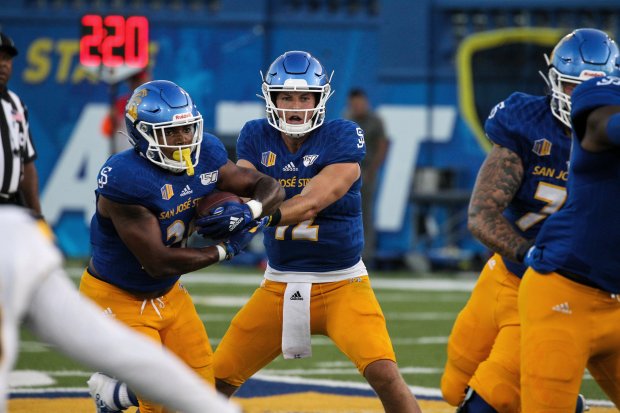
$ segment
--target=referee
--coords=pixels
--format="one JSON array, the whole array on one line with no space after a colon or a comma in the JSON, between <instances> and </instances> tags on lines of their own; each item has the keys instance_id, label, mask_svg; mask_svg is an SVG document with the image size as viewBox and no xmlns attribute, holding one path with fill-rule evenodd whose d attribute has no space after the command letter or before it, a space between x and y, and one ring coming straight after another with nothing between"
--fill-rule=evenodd
<instances>
[{"instance_id":1,"label":"referee","mask_svg":"<svg viewBox=\"0 0 620 413\"><path fill-rule=\"evenodd\" d=\"M13 59L18 53L13 40L4 33L0 33L0 140L2 145L0 152L0 204L13 204L25 206L33 210L37 215L41 216L41 210L38 192L38 177L34 162L37 155L33 144L29 126L27 109L21 100L14 92L9 90L7 85L12 73Z\"/></svg>"}]
</instances>

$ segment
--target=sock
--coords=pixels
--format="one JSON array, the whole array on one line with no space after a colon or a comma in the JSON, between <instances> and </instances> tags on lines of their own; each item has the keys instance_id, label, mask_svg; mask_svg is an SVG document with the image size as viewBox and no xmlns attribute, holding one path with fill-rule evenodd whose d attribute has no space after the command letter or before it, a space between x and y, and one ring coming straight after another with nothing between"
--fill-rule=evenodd
<instances>
[{"instance_id":1,"label":"sock","mask_svg":"<svg viewBox=\"0 0 620 413\"><path fill-rule=\"evenodd\" d=\"M138 399L134 392L129 389L125 383L119 383L118 387L115 391L115 403L118 399L117 405L121 406L122 410L133 406L139 406Z\"/></svg>"},{"instance_id":2,"label":"sock","mask_svg":"<svg viewBox=\"0 0 620 413\"><path fill-rule=\"evenodd\" d=\"M457 413L497 413L497 411L490 405L480 396L471 388L468 388L465 399L462 403L457 410Z\"/></svg>"}]
</instances>

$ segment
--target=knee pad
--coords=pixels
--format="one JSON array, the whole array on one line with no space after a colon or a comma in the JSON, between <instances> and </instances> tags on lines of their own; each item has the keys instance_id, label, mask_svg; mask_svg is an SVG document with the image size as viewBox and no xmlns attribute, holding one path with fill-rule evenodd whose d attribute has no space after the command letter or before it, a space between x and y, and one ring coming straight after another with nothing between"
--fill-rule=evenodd
<instances>
[{"instance_id":1,"label":"knee pad","mask_svg":"<svg viewBox=\"0 0 620 413\"><path fill-rule=\"evenodd\" d=\"M441 379L441 390L442 396L445 401L452 406L458 406L464 399L465 392L467 389L467 377L455 377L451 375L444 374Z\"/></svg>"},{"instance_id":2,"label":"knee pad","mask_svg":"<svg viewBox=\"0 0 620 413\"><path fill-rule=\"evenodd\" d=\"M459 407L455 413L497 413L497 411L490 405L471 388L469 388L466 394L465 400L463 402Z\"/></svg>"}]
</instances>

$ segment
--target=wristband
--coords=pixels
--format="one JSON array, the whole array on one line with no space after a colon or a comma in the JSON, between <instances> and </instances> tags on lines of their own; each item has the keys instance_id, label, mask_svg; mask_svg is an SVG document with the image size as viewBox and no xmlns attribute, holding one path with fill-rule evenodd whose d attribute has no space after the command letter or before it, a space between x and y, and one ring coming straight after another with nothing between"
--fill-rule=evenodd
<instances>
[{"instance_id":1,"label":"wristband","mask_svg":"<svg viewBox=\"0 0 620 413\"><path fill-rule=\"evenodd\" d=\"M250 209L252 213L252 219L256 219L261 216L263 210L263 206L261 202L257 200L253 199L249 201L246 204Z\"/></svg>"},{"instance_id":2,"label":"wristband","mask_svg":"<svg viewBox=\"0 0 620 413\"><path fill-rule=\"evenodd\" d=\"M222 244L215 245L219 255L219 262L226 260L228 255L225 247L223 244Z\"/></svg>"},{"instance_id":3,"label":"wristband","mask_svg":"<svg viewBox=\"0 0 620 413\"><path fill-rule=\"evenodd\" d=\"M528 240L527 244L522 244L517 250L515 255L516 259L519 263L523 263L525 256L529 250L534 244L535 240Z\"/></svg>"},{"instance_id":4,"label":"wristband","mask_svg":"<svg viewBox=\"0 0 620 413\"><path fill-rule=\"evenodd\" d=\"M281 210L278 208L273 214L269 216L269 220L266 224L267 227L271 227L279 225L278 224L281 220Z\"/></svg>"},{"instance_id":5,"label":"wristband","mask_svg":"<svg viewBox=\"0 0 620 413\"><path fill-rule=\"evenodd\" d=\"M616 113L609 117L606 128L606 131L609 141L615 145L620 145L620 113Z\"/></svg>"}]
</instances>

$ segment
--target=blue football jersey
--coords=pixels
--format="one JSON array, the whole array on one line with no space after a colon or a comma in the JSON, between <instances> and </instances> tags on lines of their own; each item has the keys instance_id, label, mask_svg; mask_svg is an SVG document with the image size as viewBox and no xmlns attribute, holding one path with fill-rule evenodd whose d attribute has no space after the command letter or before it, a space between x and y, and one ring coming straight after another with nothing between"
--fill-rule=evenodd
<instances>
[{"instance_id":1,"label":"blue football jersey","mask_svg":"<svg viewBox=\"0 0 620 413\"><path fill-rule=\"evenodd\" d=\"M218 169L227 162L227 153L222 143L214 135L204 134L198 163L194 175L190 176L185 173L175 174L152 163L132 149L117 154L108 159L98 174L98 187L95 192L98 198L103 196L117 203L143 206L150 210L159 220L162 243L171 248L184 247L190 233L195 211L195 206L198 200L215 189L218 178ZM143 292L158 291L172 286L179 277L164 279L156 279L148 275L140 263L120 238L110 219L102 217L97 211L91 221L90 234L94 267L102 279L125 290Z\"/></svg>"},{"instance_id":2,"label":"blue football jersey","mask_svg":"<svg viewBox=\"0 0 620 413\"><path fill-rule=\"evenodd\" d=\"M286 146L278 130L269 125L266 119L248 121L240 133L237 144L237 157L251 163L260 171L276 179L285 188L287 200L301 193L307 183L325 167L331 164L342 163L360 163L365 155L365 147L362 130L355 123L345 120L326 121L322 126L314 130L296 153L291 153ZM344 196L323 210L312 220L302 222L296 225L266 228L264 240L270 267L280 271L303 272L325 272L339 270L351 267L359 262L363 245L363 232L360 188L362 179L358 179Z\"/></svg>"},{"instance_id":3,"label":"blue football jersey","mask_svg":"<svg viewBox=\"0 0 620 413\"><path fill-rule=\"evenodd\" d=\"M568 184L568 199L565 207L548 219L538 235L536 242L537 247L542 249L541 257L533 265L534 269L550 268L571 272L587 278L602 289L616 294L620 293L620 255L617 250L620 243L620 148L597 153L584 150L580 145L585 129L585 115L596 107L610 105L620 105L620 79L608 77L589 80L578 86L572 94L573 145L570 162L570 174Z\"/></svg>"},{"instance_id":4,"label":"blue football jersey","mask_svg":"<svg viewBox=\"0 0 620 413\"><path fill-rule=\"evenodd\" d=\"M571 140L565 131L564 125L553 116L549 104L549 98L544 96L534 96L521 93L514 93L507 99L499 103L491 112L485 124L485 131L491 141L514 152L521 158L524 172L522 184L503 214L506 218L521 235L529 239L534 239L542 224L549 215L555 213L565 203ZM507 269L521 278L527 267L521 264L504 259Z\"/></svg>"}]
</instances>

